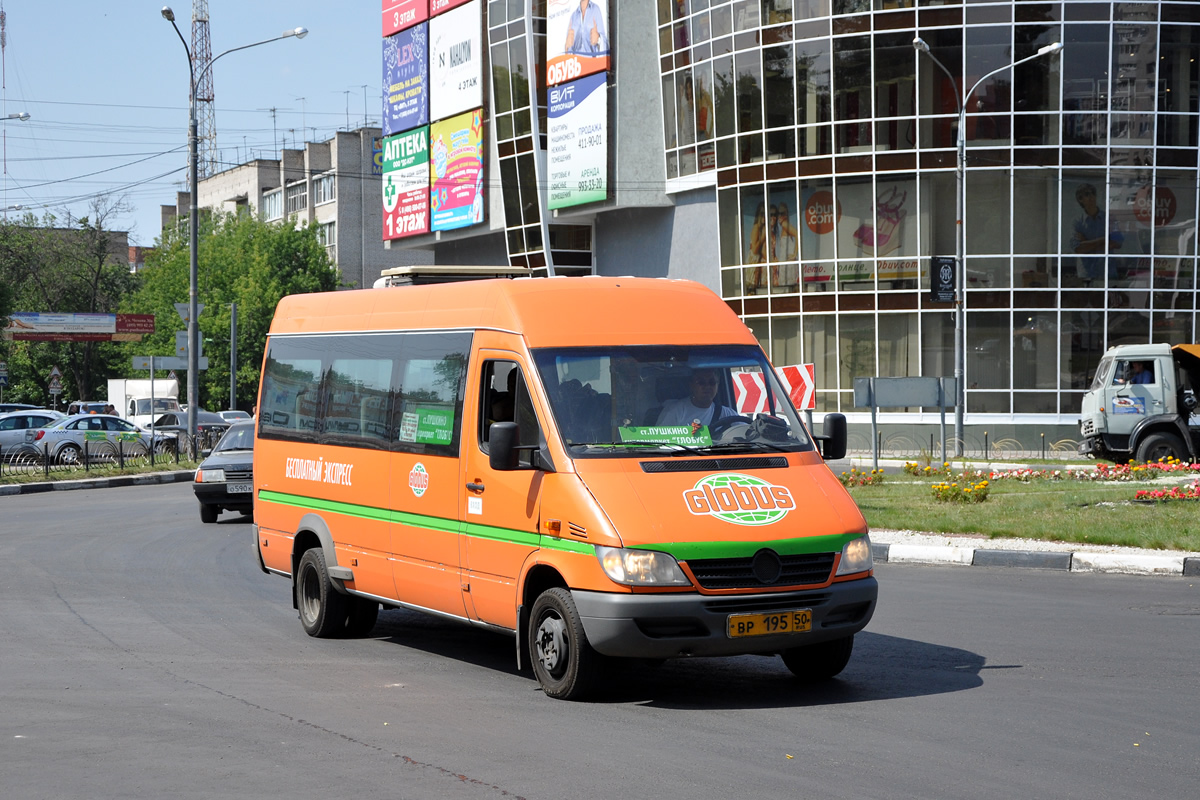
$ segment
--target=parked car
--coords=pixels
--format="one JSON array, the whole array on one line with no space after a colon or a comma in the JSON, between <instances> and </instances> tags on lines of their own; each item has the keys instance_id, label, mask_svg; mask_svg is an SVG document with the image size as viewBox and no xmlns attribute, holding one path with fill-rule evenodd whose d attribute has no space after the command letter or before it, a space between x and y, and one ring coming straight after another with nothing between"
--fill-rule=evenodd
<instances>
[{"instance_id":1,"label":"parked car","mask_svg":"<svg viewBox=\"0 0 1200 800\"><path fill-rule=\"evenodd\" d=\"M0 403L0 413L7 413L13 411L37 409L37 406L20 403Z\"/></svg>"},{"instance_id":2,"label":"parked car","mask_svg":"<svg viewBox=\"0 0 1200 800\"><path fill-rule=\"evenodd\" d=\"M198 409L196 420L196 433L200 440L200 450L209 449L228 430L231 424L214 413ZM155 432L165 434L174 440L181 436L186 436L188 428L188 416L186 411L164 413L156 419L153 426Z\"/></svg>"},{"instance_id":3,"label":"parked car","mask_svg":"<svg viewBox=\"0 0 1200 800\"><path fill-rule=\"evenodd\" d=\"M77 414L56 420L43 427L25 430L25 451L34 450L40 454L49 449L49 457L60 463L79 463L82 459L86 443L89 456L111 457L117 453L118 447L127 455L135 456L148 454L151 446L151 434L125 420L113 415L93 414ZM162 452L168 441L167 437L155 436L155 452Z\"/></svg>"},{"instance_id":4,"label":"parked car","mask_svg":"<svg viewBox=\"0 0 1200 800\"><path fill-rule=\"evenodd\" d=\"M0 413L0 458L10 459L18 449L22 449L25 442L27 430L41 427L64 417L61 412L45 409L32 408L4 413Z\"/></svg>"},{"instance_id":5,"label":"parked car","mask_svg":"<svg viewBox=\"0 0 1200 800\"><path fill-rule=\"evenodd\" d=\"M252 460L255 430L253 420L233 424L216 445L209 456L202 462L195 475L194 490L199 503L201 520L205 523L215 523L222 510L237 511L244 514L252 514L253 500Z\"/></svg>"},{"instance_id":6,"label":"parked car","mask_svg":"<svg viewBox=\"0 0 1200 800\"><path fill-rule=\"evenodd\" d=\"M239 421L249 420L253 419L252 415L245 411L239 410L222 410L224 411L215 412L225 420L231 423Z\"/></svg>"}]
</instances>

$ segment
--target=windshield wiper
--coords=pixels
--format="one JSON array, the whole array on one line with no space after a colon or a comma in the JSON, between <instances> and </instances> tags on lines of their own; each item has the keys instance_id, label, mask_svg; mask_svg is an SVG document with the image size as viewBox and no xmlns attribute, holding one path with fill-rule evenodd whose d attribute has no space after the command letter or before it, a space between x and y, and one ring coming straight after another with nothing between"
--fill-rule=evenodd
<instances>
[{"instance_id":1,"label":"windshield wiper","mask_svg":"<svg viewBox=\"0 0 1200 800\"><path fill-rule=\"evenodd\" d=\"M750 440L748 441L740 441L717 443L701 448L695 448L699 451L726 450L732 450L745 448L764 449L786 453L793 452L793 450L768 442L760 440Z\"/></svg>"},{"instance_id":2,"label":"windshield wiper","mask_svg":"<svg viewBox=\"0 0 1200 800\"><path fill-rule=\"evenodd\" d=\"M690 453L700 452L701 448L694 447L671 442L647 440L627 440L614 442L573 442L568 445L572 447L619 448L644 448L669 449L673 454Z\"/></svg>"}]
</instances>

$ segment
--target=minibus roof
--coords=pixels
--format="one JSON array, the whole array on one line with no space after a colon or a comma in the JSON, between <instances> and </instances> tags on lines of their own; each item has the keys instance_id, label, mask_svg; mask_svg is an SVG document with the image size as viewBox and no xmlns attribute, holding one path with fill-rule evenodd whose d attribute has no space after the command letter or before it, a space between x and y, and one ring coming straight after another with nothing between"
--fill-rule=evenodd
<instances>
[{"instance_id":1,"label":"minibus roof","mask_svg":"<svg viewBox=\"0 0 1200 800\"><path fill-rule=\"evenodd\" d=\"M281 299L271 326L271 334L491 328L523 334L529 347L564 347L657 344L757 344L755 336L719 297L703 285L689 281L648 278L587 276L474 281L443 284L290 295Z\"/></svg>"}]
</instances>

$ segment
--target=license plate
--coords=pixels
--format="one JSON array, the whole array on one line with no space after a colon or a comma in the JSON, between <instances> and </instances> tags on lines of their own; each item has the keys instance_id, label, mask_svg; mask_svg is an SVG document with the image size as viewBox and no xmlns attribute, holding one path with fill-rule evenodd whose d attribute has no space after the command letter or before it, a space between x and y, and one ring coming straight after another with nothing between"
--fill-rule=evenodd
<instances>
[{"instance_id":1,"label":"license plate","mask_svg":"<svg viewBox=\"0 0 1200 800\"><path fill-rule=\"evenodd\" d=\"M779 612L756 614L731 614L727 620L727 635L731 638L800 633L810 632L812 624L812 609L797 609Z\"/></svg>"},{"instance_id":2,"label":"license plate","mask_svg":"<svg viewBox=\"0 0 1200 800\"><path fill-rule=\"evenodd\" d=\"M227 492L231 494L236 493L252 493L252 483L227 483Z\"/></svg>"}]
</instances>

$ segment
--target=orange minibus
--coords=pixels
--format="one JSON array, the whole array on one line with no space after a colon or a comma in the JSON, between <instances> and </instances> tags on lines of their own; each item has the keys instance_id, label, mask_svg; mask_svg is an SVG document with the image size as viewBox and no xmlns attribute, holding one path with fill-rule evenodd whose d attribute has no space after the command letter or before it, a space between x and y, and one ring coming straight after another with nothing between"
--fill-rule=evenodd
<instances>
[{"instance_id":1,"label":"orange minibus","mask_svg":"<svg viewBox=\"0 0 1200 800\"><path fill-rule=\"evenodd\" d=\"M261 568L292 580L294 604L306 633L318 637L361 636L373 629L380 607L413 609L514 636L519 666L529 663L547 696L581 698L601 683L606 660L777 653L801 680L825 679L841 672L851 655L854 635L870 622L878 593L865 519L823 459L844 457L847 431L842 415L826 415L821 437L807 430L752 332L717 295L695 282L651 278L555 277L485 280L288 296L280 302L270 329L262 368L253 470L255 531Z\"/></svg>"}]
</instances>

